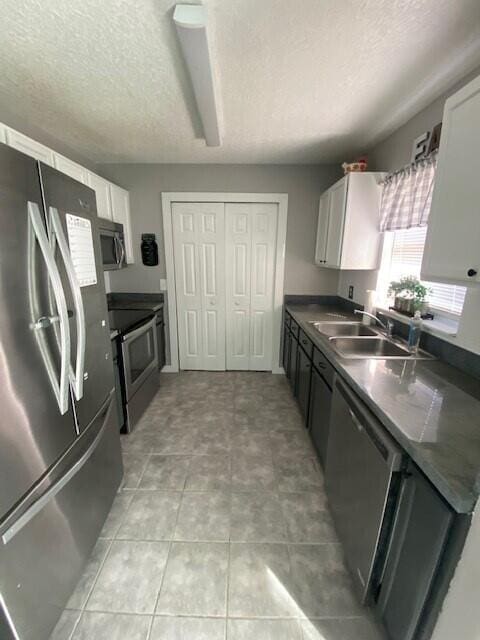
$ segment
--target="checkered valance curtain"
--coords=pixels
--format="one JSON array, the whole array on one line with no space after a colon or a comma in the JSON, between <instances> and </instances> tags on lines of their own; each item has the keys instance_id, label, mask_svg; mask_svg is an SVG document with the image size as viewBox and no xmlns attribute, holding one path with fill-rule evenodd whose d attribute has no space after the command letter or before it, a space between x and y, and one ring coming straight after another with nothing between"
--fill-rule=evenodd
<instances>
[{"instance_id":1,"label":"checkered valance curtain","mask_svg":"<svg viewBox=\"0 0 480 640\"><path fill-rule=\"evenodd\" d=\"M391 231L425 226L427 225L433 190L437 158L437 153L433 153L401 170L387 176L383 183L380 213L380 231Z\"/></svg>"}]
</instances>

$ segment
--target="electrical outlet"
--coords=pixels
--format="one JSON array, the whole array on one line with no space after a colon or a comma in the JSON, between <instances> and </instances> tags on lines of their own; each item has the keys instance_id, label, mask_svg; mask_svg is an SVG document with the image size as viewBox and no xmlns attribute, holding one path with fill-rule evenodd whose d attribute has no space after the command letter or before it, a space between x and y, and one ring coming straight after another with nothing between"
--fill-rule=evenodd
<instances>
[{"instance_id":1,"label":"electrical outlet","mask_svg":"<svg viewBox=\"0 0 480 640\"><path fill-rule=\"evenodd\" d=\"M353 299L354 287L351 285L350 284L348 291L348 298L352 300Z\"/></svg>"}]
</instances>

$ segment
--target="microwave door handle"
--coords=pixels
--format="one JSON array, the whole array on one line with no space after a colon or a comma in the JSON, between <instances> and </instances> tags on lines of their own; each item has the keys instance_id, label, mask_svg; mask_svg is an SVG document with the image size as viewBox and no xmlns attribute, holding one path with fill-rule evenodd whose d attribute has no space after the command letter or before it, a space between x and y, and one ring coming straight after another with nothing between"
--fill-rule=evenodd
<instances>
[{"instance_id":1,"label":"microwave door handle","mask_svg":"<svg viewBox=\"0 0 480 640\"><path fill-rule=\"evenodd\" d=\"M83 387L84 369L86 346L86 325L84 308L81 290L75 270L69 248L59 216L58 211L55 207L49 207L49 217L52 234L51 238L53 242L57 241L58 243L66 271L73 298L75 309L75 313L77 338L76 368L75 373L70 363L70 376L76 399L79 400L83 397Z\"/></svg>"},{"instance_id":2,"label":"microwave door handle","mask_svg":"<svg viewBox=\"0 0 480 640\"><path fill-rule=\"evenodd\" d=\"M117 240L120 247L121 253L120 259L119 266L121 266L124 264L125 258L125 253L124 242L117 237Z\"/></svg>"},{"instance_id":3,"label":"microwave door handle","mask_svg":"<svg viewBox=\"0 0 480 640\"><path fill-rule=\"evenodd\" d=\"M119 245L118 239L116 233L113 233L114 246L115 256L115 261L117 265L118 266L120 262Z\"/></svg>"},{"instance_id":4,"label":"microwave door handle","mask_svg":"<svg viewBox=\"0 0 480 640\"><path fill-rule=\"evenodd\" d=\"M34 247L37 240L47 268L48 276L52 286L58 315L34 318L31 327L35 332L36 338L61 415L66 413L68 409L69 387L70 343L70 334L67 305L60 276L44 225L38 204L33 202L28 202L29 232L29 289L31 308L34 313L36 297ZM55 367L43 330L58 322L60 329L60 353L61 359L60 374L57 379Z\"/></svg>"}]
</instances>

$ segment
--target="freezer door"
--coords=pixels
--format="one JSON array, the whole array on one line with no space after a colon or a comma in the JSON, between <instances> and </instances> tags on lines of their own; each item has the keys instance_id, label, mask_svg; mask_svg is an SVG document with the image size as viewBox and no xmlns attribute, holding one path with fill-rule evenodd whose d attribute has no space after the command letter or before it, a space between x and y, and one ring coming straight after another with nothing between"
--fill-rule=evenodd
<instances>
[{"instance_id":1,"label":"freezer door","mask_svg":"<svg viewBox=\"0 0 480 640\"><path fill-rule=\"evenodd\" d=\"M70 597L82 573L108 513L122 476L120 442L116 424L115 403L112 394L98 412L94 420L60 461L47 487L39 487L34 500L0 528L0 619L9 620L13 638L25 640L47 640Z\"/></svg>"},{"instance_id":2,"label":"freezer door","mask_svg":"<svg viewBox=\"0 0 480 640\"><path fill-rule=\"evenodd\" d=\"M43 188L49 233L57 264L66 294L68 308L72 311L70 319L71 347L71 379L75 397L75 410L80 434L84 430L114 387L113 371L107 309L100 244L97 222L95 194L93 190L46 165L39 164ZM72 277L72 266L62 250L62 234L75 273ZM77 224L83 228L83 233L77 234L71 229ZM87 255L93 246L92 261Z\"/></svg>"},{"instance_id":3,"label":"freezer door","mask_svg":"<svg viewBox=\"0 0 480 640\"><path fill-rule=\"evenodd\" d=\"M11 509L46 472L72 443L76 435L74 418L62 371L62 346L65 355L67 335L63 329L63 342L57 343L54 332L66 316L67 309L54 272L47 270L45 242L40 246L41 234L46 240L39 179L36 161L0 143L0 440L0 523Z\"/></svg>"}]
</instances>

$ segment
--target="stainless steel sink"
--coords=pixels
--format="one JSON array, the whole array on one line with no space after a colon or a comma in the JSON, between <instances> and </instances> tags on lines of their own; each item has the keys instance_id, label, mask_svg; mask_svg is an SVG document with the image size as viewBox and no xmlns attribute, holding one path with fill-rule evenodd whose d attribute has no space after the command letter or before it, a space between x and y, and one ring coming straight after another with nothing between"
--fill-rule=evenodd
<instances>
[{"instance_id":1,"label":"stainless steel sink","mask_svg":"<svg viewBox=\"0 0 480 640\"><path fill-rule=\"evenodd\" d=\"M346 358L369 358L390 359L397 358L401 359L414 358L419 357L415 354L412 354L406 349L387 339L379 337L374 338L362 337L331 337L330 344L339 355Z\"/></svg>"},{"instance_id":2,"label":"stainless steel sink","mask_svg":"<svg viewBox=\"0 0 480 640\"><path fill-rule=\"evenodd\" d=\"M359 322L312 322L312 324L316 330L327 337L360 336L376 336L379 334L374 329Z\"/></svg>"}]
</instances>

